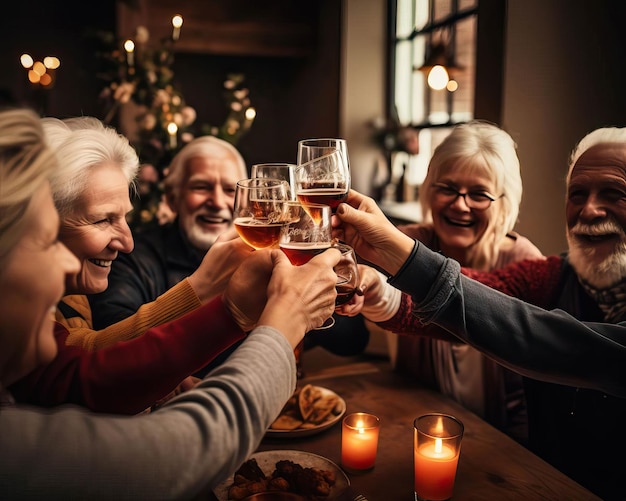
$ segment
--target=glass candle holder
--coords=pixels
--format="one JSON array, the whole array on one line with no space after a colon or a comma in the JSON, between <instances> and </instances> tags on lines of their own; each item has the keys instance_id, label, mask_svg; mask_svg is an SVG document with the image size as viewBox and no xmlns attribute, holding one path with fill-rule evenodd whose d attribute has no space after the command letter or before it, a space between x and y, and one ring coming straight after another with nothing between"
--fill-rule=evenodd
<instances>
[{"instance_id":1,"label":"glass candle holder","mask_svg":"<svg viewBox=\"0 0 626 501\"><path fill-rule=\"evenodd\" d=\"M452 497L464 428L462 423L453 416L436 413L419 416L414 422L414 447L415 501L444 501Z\"/></svg>"},{"instance_id":2,"label":"glass candle holder","mask_svg":"<svg viewBox=\"0 0 626 501\"><path fill-rule=\"evenodd\" d=\"M343 419L342 426L342 438L341 461L343 467L346 471L355 473L370 470L374 467L377 453L380 422L379 418L375 415L359 412L347 416Z\"/></svg>"}]
</instances>

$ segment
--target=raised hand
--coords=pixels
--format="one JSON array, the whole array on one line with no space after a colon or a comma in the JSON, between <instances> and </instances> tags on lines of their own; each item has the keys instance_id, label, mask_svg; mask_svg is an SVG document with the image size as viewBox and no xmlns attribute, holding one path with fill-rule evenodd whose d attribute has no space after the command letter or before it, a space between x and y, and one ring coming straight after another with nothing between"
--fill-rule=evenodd
<instances>
[{"instance_id":1,"label":"raised hand","mask_svg":"<svg viewBox=\"0 0 626 501\"><path fill-rule=\"evenodd\" d=\"M351 245L360 257L380 267L392 275L397 272L412 252L414 245L414 240L397 229L387 218L372 198L363 195L351 189L346 203L340 204L333 222L333 236Z\"/></svg>"},{"instance_id":2,"label":"raised hand","mask_svg":"<svg viewBox=\"0 0 626 501\"><path fill-rule=\"evenodd\" d=\"M188 280L201 301L206 302L224 291L231 277L245 259L253 253L254 249L241 240L235 229L230 228L219 237L206 254L197 270L190 276Z\"/></svg>"}]
</instances>

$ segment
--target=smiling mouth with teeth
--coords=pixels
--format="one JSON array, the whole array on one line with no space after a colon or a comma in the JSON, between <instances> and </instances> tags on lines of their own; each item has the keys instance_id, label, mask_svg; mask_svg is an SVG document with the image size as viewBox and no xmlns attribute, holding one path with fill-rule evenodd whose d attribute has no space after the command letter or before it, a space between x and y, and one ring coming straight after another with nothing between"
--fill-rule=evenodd
<instances>
[{"instance_id":1,"label":"smiling mouth with teeth","mask_svg":"<svg viewBox=\"0 0 626 501\"><path fill-rule=\"evenodd\" d=\"M447 223L454 226L463 227L470 227L474 225L474 221L466 221L454 220L447 217L444 218L446 222Z\"/></svg>"},{"instance_id":2,"label":"smiling mouth with teeth","mask_svg":"<svg viewBox=\"0 0 626 501\"><path fill-rule=\"evenodd\" d=\"M90 259L89 259L89 261L99 267L107 268L111 266L112 262L111 260Z\"/></svg>"},{"instance_id":3,"label":"smiling mouth with teeth","mask_svg":"<svg viewBox=\"0 0 626 501\"><path fill-rule=\"evenodd\" d=\"M204 216L198 216L198 220L205 223L214 224L227 224L229 221L223 218Z\"/></svg>"}]
</instances>

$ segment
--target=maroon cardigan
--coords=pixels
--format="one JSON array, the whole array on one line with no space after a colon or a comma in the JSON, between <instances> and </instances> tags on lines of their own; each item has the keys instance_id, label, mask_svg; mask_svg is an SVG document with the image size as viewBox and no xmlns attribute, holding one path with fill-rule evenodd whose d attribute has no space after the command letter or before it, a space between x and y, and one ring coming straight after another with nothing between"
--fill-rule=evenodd
<instances>
[{"instance_id":1,"label":"maroon cardigan","mask_svg":"<svg viewBox=\"0 0 626 501\"><path fill-rule=\"evenodd\" d=\"M58 347L58 354L50 363L37 369L11 386L9 390L17 402L49 407L67 403L77 404L94 411L124 414L135 414L144 410L176 388L182 380L203 367L224 350L244 337L244 333L233 320L219 297L171 322L151 328L142 335L132 340L119 342L112 346L94 351L89 351L77 346L69 346L64 343L69 333L63 325L55 323L54 333Z\"/></svg>"}]
</instances>

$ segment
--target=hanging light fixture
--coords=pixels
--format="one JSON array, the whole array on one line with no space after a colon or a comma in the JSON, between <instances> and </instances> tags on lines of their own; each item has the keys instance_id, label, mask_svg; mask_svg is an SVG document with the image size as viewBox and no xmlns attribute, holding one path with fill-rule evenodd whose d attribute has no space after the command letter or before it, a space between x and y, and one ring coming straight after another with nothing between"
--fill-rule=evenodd
<instances>
[{"instance_id":1,"label":"hanging light fixture","mask_svg":"<svg viewBox=\"0 0 626 501\"><path fill-rule=\"evenodd\" d=\"M442 35L438 41L434 42L432 39L427 47L427 54L423 65L414 69L427 75L427 81L429 86L435 90L441 90L449 86L449 82L453 81L454 72L465 69L456 63L454 55L454 48L449 35L447 42ZM450 90L455 90L459 85L452 85Z\"/></svg>"}]
</instances>

